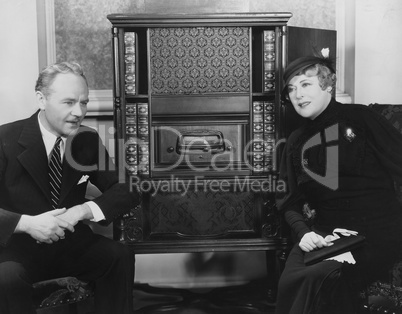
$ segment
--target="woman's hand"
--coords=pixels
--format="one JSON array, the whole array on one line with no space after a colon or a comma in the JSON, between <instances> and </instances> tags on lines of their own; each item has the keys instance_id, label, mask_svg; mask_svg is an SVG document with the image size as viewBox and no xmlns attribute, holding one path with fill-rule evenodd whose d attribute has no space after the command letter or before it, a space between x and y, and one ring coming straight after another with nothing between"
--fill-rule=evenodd
<instances>
[{"instance_id":1,"label":"woman's hand","mask_svg":"<svg viewBox=\"0 0 402 314\"><path fill-rule=\"evenodd\" d=\"M310 232L305 234L302 238L299 243L299 247L305 252L309 252L315 249L330 246L334 244L332 242L328 242L320 235L312 231Z\"/></svg>"}]
</instances>

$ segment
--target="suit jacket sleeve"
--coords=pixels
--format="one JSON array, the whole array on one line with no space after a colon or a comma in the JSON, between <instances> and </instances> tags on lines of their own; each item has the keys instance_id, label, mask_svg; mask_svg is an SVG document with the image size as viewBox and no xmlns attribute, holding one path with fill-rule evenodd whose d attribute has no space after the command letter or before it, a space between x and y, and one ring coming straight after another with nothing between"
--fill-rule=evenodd
<instances>
[{"instance_id":1,"label":"suit jacket sleeve","mask_svg":"<svg viewBox=\"0 0 402 314\"><path fill-rule=\"evenodd\" d=\"M0 246L5 246L8 241L12 235L19 221L21 216L19 213L15 213L4 208L0 208ZM0 184L4 184L3 181L5 173L5 170L7 166L7 162L4 153L3 146L3 142L0 137Z\"/></svg>"},{"instance_id":2,"label":"suit jacket sleeve","mask_svg":"<svg viewBox=\"0 0 402 314\"><path fill-rule=\"evenodd\" d=\"M101 209L105 217L106 223L109 223L124 213L135 207L140 201L140 196L137 190L131 191L129 185L126 181L126 177L118 178L118 171L101 140L98 134L93 130L86 128L81 137L79 135L74 138L71 147L74 158L78 164L88 166L88 170L92 167L97 169L90 170L88 173L82 172L82 174L88 174L90 182L96 186L103 194L93 200ZM123 168L122 173L126 173Z\"/></svg>"}]
</instances>

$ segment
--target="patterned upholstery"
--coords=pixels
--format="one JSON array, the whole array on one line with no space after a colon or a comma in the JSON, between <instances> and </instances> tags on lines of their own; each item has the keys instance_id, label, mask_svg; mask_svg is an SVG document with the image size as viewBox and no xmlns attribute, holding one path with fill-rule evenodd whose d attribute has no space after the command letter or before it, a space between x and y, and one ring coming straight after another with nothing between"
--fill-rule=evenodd
<instances>
[{"instance_id":1,"label":"patterned upholstery","mask_svg":"<svg viewBox=\"0 0 402 314\"><path fill-rule=\"evenodd\" d=\"M370 107L382 115L397 129L402 133L402 105L386 105L374 104L370 104ZM398 185L395 185L395 187L398 192L398 198L401 204L402 204L402 186Z\"/></svg>"},{"instance_id":2,"label":"patterned upholstery","mask_svg":"<svg viewBox=\"0 0 402 314\"><path fill-rule=\"evenodd\" d=\"M44 281L38 282L33 285L34 289L34 301L38 309L53 307L61 305L71 304L88 299L93 296L93 287L89 284L79 280L74 277L65 277Z\"/></svg>"},{"instance_id":3,"label":"patterned upholstery","mask_svg":"<svg viewBox=\"0 0 402 314\"><path fill-rule=\"evenodd\" d=\"M373 104L368 105L377 112L384 116L390 123L402 133L402 105L387 105Z\"/></svg>"}]
</instances>

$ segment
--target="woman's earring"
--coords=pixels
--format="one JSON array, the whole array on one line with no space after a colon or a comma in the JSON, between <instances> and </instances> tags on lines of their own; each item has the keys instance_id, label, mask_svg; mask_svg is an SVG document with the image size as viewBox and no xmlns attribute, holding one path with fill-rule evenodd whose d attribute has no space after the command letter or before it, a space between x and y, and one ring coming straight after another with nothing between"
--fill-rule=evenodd
<instances>
[{"instance_id":1,"label":"woman's earring","mask_svg":"<svg viewBox=\"0 0 402 314\"><path fill-rule=\"evenodd\" d=\"M332 88L327 88L327 92L330 93L332 92Z\"/></svg>"}]
</instances>

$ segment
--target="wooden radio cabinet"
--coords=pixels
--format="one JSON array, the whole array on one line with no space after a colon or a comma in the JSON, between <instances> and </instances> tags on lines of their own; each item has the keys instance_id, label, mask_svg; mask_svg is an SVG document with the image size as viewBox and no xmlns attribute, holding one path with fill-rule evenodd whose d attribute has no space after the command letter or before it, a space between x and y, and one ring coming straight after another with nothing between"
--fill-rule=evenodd
<instances>
[{"instance_id":1,"label":"wooden radio cabinet","mask_svg":"<svg viewBox=\"0 0 402 314\"><path fill-rule=\"evenodd\" d=\"M116 132L116 159L122 176L129 180L131 187L142 191L142 203L115 226L115 237L133 247L136 253L157 253L256 250L266 251L272 259L278 252L287 248L289 244L281 229L281 220L275 207L274 196L276 190L284 188L277 179L278 159L287 129L293 127L286 122L287 109L280 102L283 69L288 62L304 53L311 54L312 45L319 49L327 47L335 54L335 31L291 28L286 25L292 13L243 13L239 14L166 15L122 14L108 15L112 28L114 71L114 117ZM275 260L269 259L269 268L276 265Z\"/></svg>"}]
</instances>

